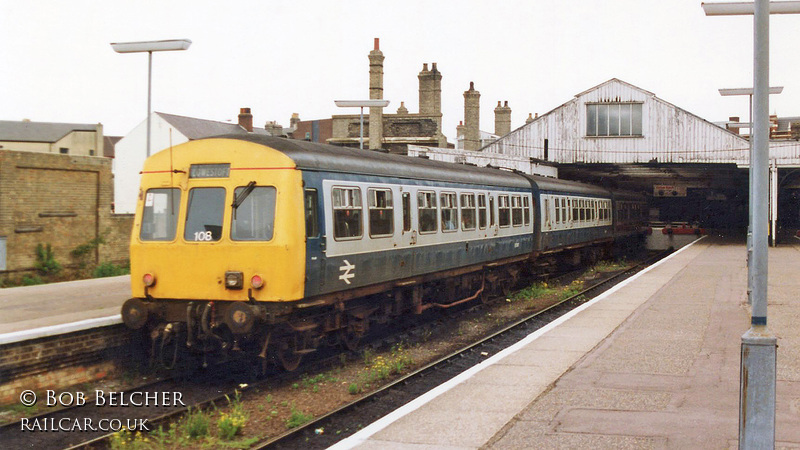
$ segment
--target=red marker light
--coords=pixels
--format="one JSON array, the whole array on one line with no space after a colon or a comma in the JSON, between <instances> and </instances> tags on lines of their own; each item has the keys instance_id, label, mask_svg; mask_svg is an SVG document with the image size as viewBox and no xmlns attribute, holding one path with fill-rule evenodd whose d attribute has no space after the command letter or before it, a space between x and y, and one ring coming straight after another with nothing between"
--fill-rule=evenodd
<instances>
[{"instance_id":1,"label":"red marker light","mask_svg":"<svg viewBox=\"0 0 800 450\"><path fill-rule=\"evenodd\" d=\"M260 289L263 287L264 283L263 278L259 275L254 275L251 279L251 286L255 289Z\"/></svg>"},{"instance_id":2,"label":"red marker light","mask_svg":"<svg viewBox=\"0 0 800 450\"><path fill-rule=\"evenodd\" d=\"M152 287L155 283L156 279L154 275L150 273L146 273L143 277L143 281L144 285L148 287Z\"/></svg>"}]
</instances>

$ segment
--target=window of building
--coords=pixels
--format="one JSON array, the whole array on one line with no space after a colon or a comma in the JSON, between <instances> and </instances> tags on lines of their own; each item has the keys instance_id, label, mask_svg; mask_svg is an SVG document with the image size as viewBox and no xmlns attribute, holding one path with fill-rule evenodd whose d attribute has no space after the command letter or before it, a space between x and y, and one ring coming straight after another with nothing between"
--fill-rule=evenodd
<instances>
[{"instance_id":1,"label":"window of building","mask_svg":"<svg viewBox=\"0 0 800 450\"><path fill-rule=\"evenodd\" d=\"M142 217L142 222L140 232L140 239L144 241L171 241L175 239L178 213L181 199L181 190L173 188L163 188L161 189L149 189L145 195L144 207Z\"/></svg>"},{"instance_id":2,"label":"window of building","mask_svg":"<svg viewBox=\"0 0 800 450\"><path fill-rule=\"evenodd\" d=\"M62 154L67 154L69 153L69 149L67 148L63 148L63 147L59 149L61 155Z\"/></svg>"},{"instance_id":3,"label":"window of building","mask_svg":"<svg viewBox=\"0 0 800 450\"><path fill-rule=\"evenodd\" d=\"M222 223L225 206L225 189L220 187L209 187L207 188L194 188L189 191L184 237L186 241L202 242L217 241L221 238L222 230Z\"/></svg>"},{"instance_id":4,"label":"window of building","mask_svg":"<svg viewBox=\"0 0 800 450\"><path fill-rule=\"evenodd\" d=\"M441 221L442 230L446 232L449 231L456 231L458 228L458 210L457 197L455 193L444 192L440 196Z\"/></svg>"},{"instance_id":5,"label":"window of building","mask_svg":"<svg viewBox=\"0 0 800 450\"><path fill-rule=\"evenodd\" d=\"M487 211L486 194L478 194L478 227L481 229L485 229L487 225Z\"/></svg>"},{"instance_id":6,"label":"window of building","mask_svg":"<svg viewBox=\"0 0 800 450\"><path fill-rule=\"evenodd\" d=\"M332 189L332 203L334 215L334 239L359 239L362 235L362 209L361 190L357 187L336 187Z\"/></svg>"},{"instance_id":7,"label":"window of building","mask_svg":"<svg viewBox=\"0 0 800 450\"><path fill-rule=\"evenodd\" d=\"M393 235L393 212L392 191L389 189L368 189L370 237L386 237Z\"/></svg>"},{"instance_id":8,"label":"window of building","mask_svg":"<svg viewBox=\"0 0 800 450\"><path fill-rule=\"evenodd\" d=\"M437 231L437 202L435 192L429 191L420 191L418 194L418 211L419 229L420 233L432 233Z\"/></svg>"},{"instance_id":9,"label":"window of building","mask_svg":"<svg viewBox=\"0 0 800 450\"><path fill-rule=\"evenodd\" d=\"M642 136L642 103L591 103L586 105L586 115L587 121L586 136Z\"/></svg>"},{"instance_id":10,"label":"window of building","mask_svg":"<svg viewBox=\"0 0 800 450\"><path fill-rule=\"evenodd\" d=\"M273 235L275 212L276 188L271 187L255 187L241 202L234 213L232 218L231 239L239 241L268 241L272 239ZM247 187L237 187L234 192L234 198L238 199L240 195Z\"/></svg>"},{"instance_id":11,"label":"window of building","mask_svg":"<svg viewBox=\"0 0 800 450\"><path fill-rule=\"evenodd\" d=\"M498 198L498 210L499 226L504 227L508 227L511 223L511 212L509 196L507 195L500 195Z\"/></svg>"},{"instance_id":12,"label":"window of building","mask_svg":"<svg viewBox=\"0 0 800 450\"><path fill-rule=\"evenodd\" d=\"M411 199L410 193L404 192L402 195L403 232L407 232L411 230Z\"/></svg>"},{"instance_id":13,"label":"window of building","mask_svg":"<svg viewBox=\"0 0 800 450\"><path fill-rule=\"evenodd\" d=\"M475 194L471 193L461 194L461 212L462 230L476 230L476 213Z\"/></svg>"},{"instance_id":14,"label":"window of building","mask_svg":"<svg viewBox=\"0 0 800 450\"><path fill-rule=\"evenodd\" d=\"M318 213L318 197L316 189L305 189L305 195L304 202L306 230L306 237L315 237L319 236Z\"/></svg>"}]
</instances>

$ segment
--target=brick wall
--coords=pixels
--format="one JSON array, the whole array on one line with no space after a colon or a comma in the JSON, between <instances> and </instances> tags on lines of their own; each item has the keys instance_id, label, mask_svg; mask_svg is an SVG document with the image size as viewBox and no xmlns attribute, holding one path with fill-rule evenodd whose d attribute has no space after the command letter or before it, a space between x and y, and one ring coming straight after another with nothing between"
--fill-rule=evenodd
<instances>
[{"instance_id":1,"label":"brick wall","mask_svg":"<svg viewBox=\"0 0 800 450\"><path fill-rule=\"evenodd\" d=\"M147 360L144 336L131 331L120 324L0 346L0 405L17 403L21 391L29 389L39 392L49 389L60 389L104 378L108 374L116 370L135 370L140 363Z\"/></svg>"},{"instance_id":2,"label":"brick wall","mask_svg":"<svg viewBox=\"0 0 800 450\"><path fill-rule=\"evenodd\" d=\"M6 269L10 271L30 269L35 262L35 249L38 244L51 244L57 261L64 265L71 264L70 251L106 232L106 240L114 243L101 249L93 255L94 262L111 261L122 261L128 258L127 242L132 224L132 217L113 217L111 210L113 190L110 159L103 158L0 150L0 237L6 237Z\"/></svg>"}]
</instances>

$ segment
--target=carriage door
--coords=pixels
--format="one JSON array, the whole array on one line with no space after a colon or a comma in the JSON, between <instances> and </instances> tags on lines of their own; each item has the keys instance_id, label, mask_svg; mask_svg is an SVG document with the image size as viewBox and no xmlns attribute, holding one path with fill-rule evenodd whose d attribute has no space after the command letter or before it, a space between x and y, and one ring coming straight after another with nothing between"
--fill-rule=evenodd
<instances>
[{"instance_id":1,"label":"carriage door","mask_svg":"<svg viewBox=\"0 0 800 450\"><path fill-rule=\"evenodd\" d=\"M414 225L418 223L417 216L417 212L413 200L415 193L409 188L400 187L400 194L401 225L400 242L401 247L405 248L417 245L418 235L418 227Z\"/></svg>"},{"instance_id":2,"label":"carriage door","mask_svg":"<svg viewBox=\"0 0 800 450\"><path fill-rule=\"evenodd\" d=\"M324 275L325 271L325 237L321 235L320 214L321 207L319 200L318 191L315 189L305 189L304 196L304 207L306 243L306 296L317 294L323 288L325 279Z\"/></svg>"}]
</instances>

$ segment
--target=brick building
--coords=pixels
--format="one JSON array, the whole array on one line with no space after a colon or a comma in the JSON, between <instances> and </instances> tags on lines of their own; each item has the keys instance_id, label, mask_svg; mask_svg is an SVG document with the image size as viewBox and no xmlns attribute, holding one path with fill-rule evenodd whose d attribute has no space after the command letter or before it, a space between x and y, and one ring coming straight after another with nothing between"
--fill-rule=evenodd
<instances>
[{"instance_id":1,"label":"brick building","mask_svg":"<svg viewBox=\"0 0 800 450\"><path fill-rule=\"evenodd\" d=\"M120 262L127 259L132 217L127 215L116 216L111 213L112 189L111 158L79 156L28 151L14 151L2 149L0 153L0 272L22 271L32 269L36 261L35 250L38 244L51 244L57 261L64 265L72 263L70 252L75 248L101 235L105 236L106 244L99 247L92 256L93 262Z\"/></svg>"}]
</instances>

